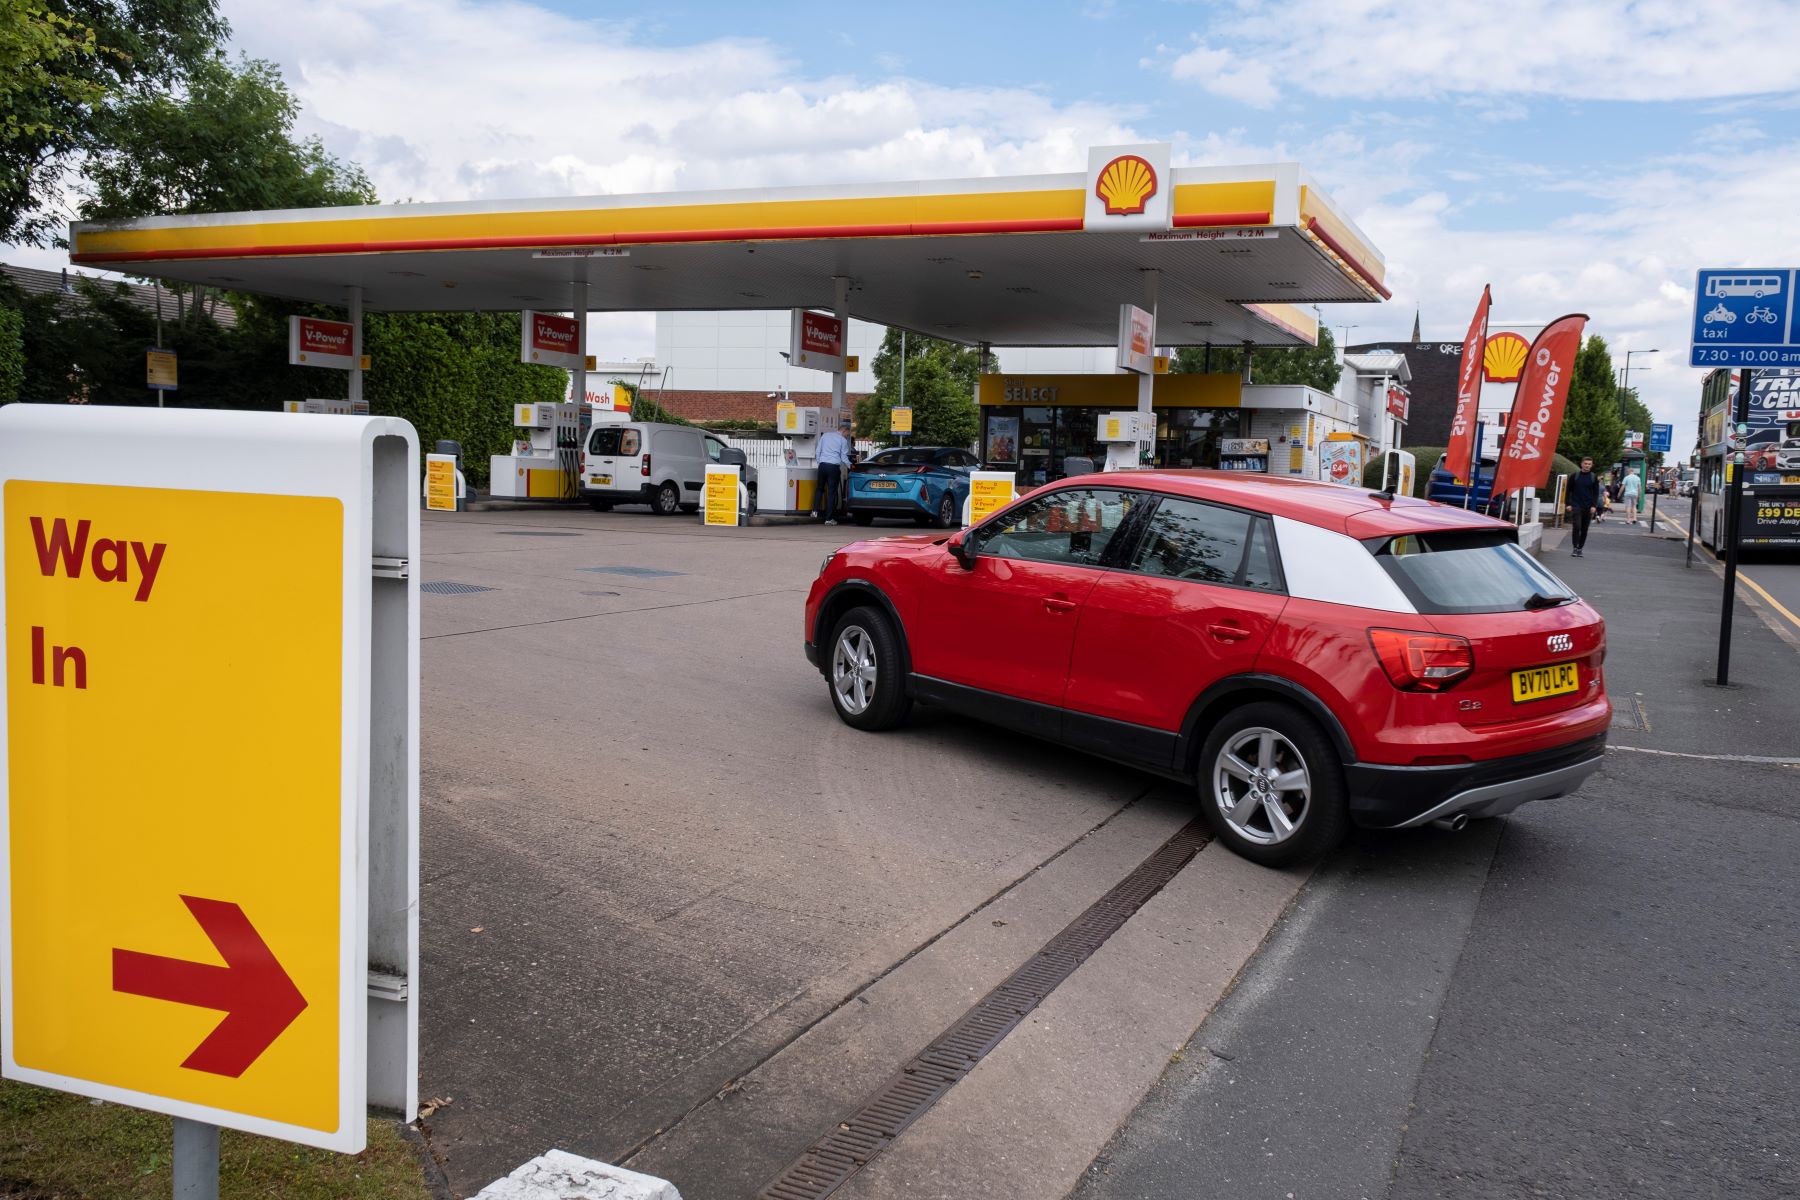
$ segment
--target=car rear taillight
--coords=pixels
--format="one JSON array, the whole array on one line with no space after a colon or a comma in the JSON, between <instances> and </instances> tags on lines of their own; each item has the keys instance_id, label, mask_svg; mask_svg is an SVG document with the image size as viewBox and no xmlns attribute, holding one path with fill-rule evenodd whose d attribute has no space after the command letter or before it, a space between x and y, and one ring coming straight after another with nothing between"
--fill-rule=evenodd
<instances>
[{"instance_id":1,"label":"car rear taillight","mask_svg":"<svg viewBox=\"0 0 1800 1200\"><path fill-rule=\"evenodd\" d=\"M1473 672L1473 655L1470 641L1460 636L1376 628L1369 630L1369 638L1378 660L1395 687L1402 690L1435 692L1447 690Z\"/></svg>"},{"instance_id":2,"label":"car rear taillight","mask_svg":"<svg viewBox=\"0 0 1800 1200\"><path fill-rule=\"evenodd\" d=\"M645 453L642 459L641 472L641 476L648 478L651 474L651 463L652 461L650 453Z\"/></svg>"}]
</instances>

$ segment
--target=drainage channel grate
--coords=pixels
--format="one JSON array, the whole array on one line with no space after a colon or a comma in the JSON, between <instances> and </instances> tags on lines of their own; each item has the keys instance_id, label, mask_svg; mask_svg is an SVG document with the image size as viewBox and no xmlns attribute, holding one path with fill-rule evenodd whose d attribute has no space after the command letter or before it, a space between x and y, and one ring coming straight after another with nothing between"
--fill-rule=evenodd
<instances>
[{"instance_id":1,"label":"drainage channel grate","mask_svg":"<svg viewBox=\"0 0 1800 1200\"><path fill-rule=\"evenodd\" d=\"M1647 732L1651 731L1651 725L1645 705L1641 699L1633 698L1628 701L1615 703L1611 724L1612 728L1636 730Z\"/></svg>"},{"instance_id":2,"label":"drainage channel grate","mask_svg":"<svg viewBox=\"0 0 1800 1200\"><path fill-rule=\"evenodd\" d=\"M812 1145L758 1193L759 1200L822 1200L865 1166L945 1094L1191 860L1210 839L1203 820L1197 817L1163 844L1109 892L1052 938L1032 959L1020 967L907 1064L853 1114Z\"/></svg>"},{"instance_id":3,"label":"drainage channel grate","mask_svg":"<svg viewBox=\"0 0 1800 1200\"><path fill-rule=\"evenodd\" d=\"M578 569L588 573L607 574L645 578L677 577L686 574L682 572L634 566L598 566Z\"/></svg>"},{"instance_id":4,"label":"drainage channel grate","mask_svg":"<svg viewBox=\"0 0 1800 1200\"><path fill-rule=\"evenodd\" d=\"M420 583L420 591L446 595L464 595L491 591L496 589L484 586L448 581L430 581Z\"/></svg>"}]
</instances>

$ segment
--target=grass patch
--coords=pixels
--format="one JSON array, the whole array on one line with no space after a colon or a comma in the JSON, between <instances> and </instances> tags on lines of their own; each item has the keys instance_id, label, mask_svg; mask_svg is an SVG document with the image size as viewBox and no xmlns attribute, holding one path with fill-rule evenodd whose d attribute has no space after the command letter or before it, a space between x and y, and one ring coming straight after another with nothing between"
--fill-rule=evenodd
<instances>
[{"instance_id":1,"label":"grass patch","mask_svg":"<svg viewBox=\"0 0 1800 1200\"><path fill-rule=\"evenodd\" d=\"M171 1193L171 1118L11 1081L0 1081L0 1200L165 1200ZM360 1155L349 1156L227 1130L221 1136L220 1200L427 1200L429 1194L417 1158L392 1121L370 1120L367 1149Z\"/></svg>"}]
</instances>

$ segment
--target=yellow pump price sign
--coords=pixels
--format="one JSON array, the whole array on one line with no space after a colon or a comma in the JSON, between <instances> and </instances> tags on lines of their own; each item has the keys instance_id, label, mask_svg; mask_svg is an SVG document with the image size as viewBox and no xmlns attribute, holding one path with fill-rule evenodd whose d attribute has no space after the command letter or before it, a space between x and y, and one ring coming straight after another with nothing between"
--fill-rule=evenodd
<instances>
[{"instance_id":1,"label":"yellow pump price sign","mask_svg":"<svg viewBox=\"0 0 1800 1200\"><path fill-rule=\"evenodd\" d=\"M735 526L739 524L738 490L739 468L734 466L724 467L708 465L706 469L703 499L704 524L710 526Z\"/></svg>"}]
</instances>

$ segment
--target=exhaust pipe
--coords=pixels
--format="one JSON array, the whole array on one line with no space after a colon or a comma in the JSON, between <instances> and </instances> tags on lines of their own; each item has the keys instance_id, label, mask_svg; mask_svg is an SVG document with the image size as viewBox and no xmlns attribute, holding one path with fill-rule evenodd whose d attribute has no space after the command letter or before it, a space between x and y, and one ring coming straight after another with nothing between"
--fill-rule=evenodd
<instances>
[{"instance_id":1,"label":"exhaust pipe","mask_svg":"<svg viewBox=\"0 0 1800 1200\"><path fill-rule=\"evenodd\" d=\"M1436 819L1430 822L1431 826L1450 832L1460 832L1468 825L1470 817L1465 813L1457 813L1450 816Z\"/></svg>"}]
</instances>

